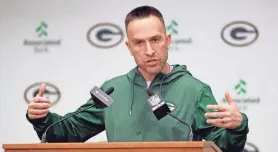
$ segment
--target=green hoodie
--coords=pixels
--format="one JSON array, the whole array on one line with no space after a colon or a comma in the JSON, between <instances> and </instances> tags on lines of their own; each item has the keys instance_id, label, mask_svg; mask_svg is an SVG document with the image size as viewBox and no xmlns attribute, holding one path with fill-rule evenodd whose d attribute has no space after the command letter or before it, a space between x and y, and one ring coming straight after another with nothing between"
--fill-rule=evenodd
<instances>
[{"instance_id":1,"label":"green hoodie","mask_svg":"<svg viewBox=\"0 0 278 152\"><path fill-rule=\"evenodd\" d=\"M129 142L136 141L187 141L190 130L187 126L167 115L160 120L157 120L147 103L147 84L143 77L136 67L126 74L117 77L105 82L101 87L104 90L110 87L115 87L114 91L110 96L114 99L114 103L109 107L102 109L91 108L55 125L48 130L47 137L47 142L84 142L95 135L106 130L107 138L108 142L116 142L125 141ZM191 125L195 137L198 136L208 141L213 141L221 148L223 152L237 152L242 150L246 142L248 130L248 120L245 114L242 113L243 121L241 125L237 128L232 130L223 128L218 128L206 123L207 118L203 115L210 110L205 109L207 104L217 104L210 88L208 85L195 78L187 71L186 66L177 65L173 65L173 70L167 74L158 74L149 86L153 91L163 97L172 111L172 114ZM62 118L62 116L49 112L46 118L30 120L26 114L27 118L32 124L40 139L46 127ZM92 99L89 99L86 104L82 105L78 110L85 108L93 103Z\"/></svg>"}]
</instances>

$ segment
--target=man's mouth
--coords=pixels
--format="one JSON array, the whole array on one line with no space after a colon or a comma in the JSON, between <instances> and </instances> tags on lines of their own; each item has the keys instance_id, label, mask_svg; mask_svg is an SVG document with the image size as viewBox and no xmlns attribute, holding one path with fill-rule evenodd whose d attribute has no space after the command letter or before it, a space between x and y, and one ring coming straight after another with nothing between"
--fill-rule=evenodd
<instances>
[{"instance_id":1,"label":"man's mouth","mask_svg":"<svg viewBox=\"0 0 278 152\"><path fill-rule=\"evenodd\" d=\"M158 60L156 59L150 59L152 60L147 60L146 63L148 66L153 66L157 64Z\"/></svg>"}]
</instances>

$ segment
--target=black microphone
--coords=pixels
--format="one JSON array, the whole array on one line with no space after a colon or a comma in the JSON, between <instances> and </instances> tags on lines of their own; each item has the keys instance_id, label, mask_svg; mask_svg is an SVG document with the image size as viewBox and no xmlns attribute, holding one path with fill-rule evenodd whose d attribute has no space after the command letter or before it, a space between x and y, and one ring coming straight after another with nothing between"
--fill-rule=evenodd
<instances>
[{"instance_id":1,"label":"black microphone","mask_svg":"<svg viewBox=\"0 0 278 152\"><path fill-rule=\"evenodd\" d=\"M69 118L75 115L92 107L103 108L110 106L113 102L113 99L109 96L114 90L114 88L112 87L108 88L105 92L100 89L99 88L95 86L90 92L92 98L94 102L93 104L89 106L84 109L82 109L71 114L66 117L63 118L58 121L55 122L48 126L44 133L43 134L41 139L41 143L45 143L47 142L46 138L46 134L49 128L60 122Z\"/></svg>"},{"instance_id":2,"label":"black microphone","mask_svg":"<svg viewBox=\"0 0 278 152\"><path fill-rule=\"evenodd\" d=\"M192 141L193 139L193 134L192 129L190 125L184 121L178 118L172 114L169 108L163 99L158 94L154 94L150 88L147 89L147 94L149 95L148 102L149 105L157 119L159 120L164 117L168 114L169 115L173 118L186 125L190 129L189 138L188 136L189 141Z\"/></svg>"},{"instance_id":3,"label":"black microphone","mask_svg":"<svg viewBox=\"0 0 278 152\"><path fill-rule=\"evenodd\" d=\"M104 92L100 89L98 87L94 87L90 92L91 96L94 101L96 109L97 108L104 108L108 107L113 103L113 99L109 96L108 95L112 93L115 90L113 89L115 88L111 87L106 90L106 92Z\"/></svg>"}]
</instances>

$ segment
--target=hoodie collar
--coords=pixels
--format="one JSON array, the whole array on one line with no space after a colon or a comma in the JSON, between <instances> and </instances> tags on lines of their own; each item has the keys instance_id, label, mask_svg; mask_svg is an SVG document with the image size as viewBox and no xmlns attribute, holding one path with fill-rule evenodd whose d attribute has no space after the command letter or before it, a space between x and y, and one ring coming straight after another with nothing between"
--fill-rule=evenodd
<instances>
[{"instance_id":1,"label":"hoodie collar","mask_svg":"<svg viewBox=\"0 0 278 152\"><path fill-rule=\"evenodd\" d=\"M176 65L172 65L173 67L172 71L166 74L164 73L158 73L152 82L152 86L158 85L162 83L168 83L177 78L185 74L192 74L186 69L188 68L184 65L174 64ZM138 66L137 66L130 71L129 71L127 75L129 79L131 82L143 87L146 87L146 82L143 76L138 69Z\"/></svg>"}]
</instances>

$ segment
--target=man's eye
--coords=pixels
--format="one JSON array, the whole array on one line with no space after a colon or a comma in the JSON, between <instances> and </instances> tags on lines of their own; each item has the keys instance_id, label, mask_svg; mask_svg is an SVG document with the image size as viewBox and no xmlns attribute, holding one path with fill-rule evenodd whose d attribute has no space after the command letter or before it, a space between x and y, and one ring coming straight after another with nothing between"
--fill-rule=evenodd
<instances>
[{"instance_id":1,"label":"man's eye","mask_svg":"<svg viewBox=\"0 0 278 152\"><path fill-rule=\"evenodd\" d=\"M136 45L140 45L144 42L140 41L136 41L135 43Z\"/></svg>"},{"instance_id":2,"label":"man's eye","mask_svg":"<svg viewBox=\"0 0 278 152\"><path fill-rule=\"evenodd\" d=\"M154 42L159 42L161 40L159 38L155 38L151 40Z\"/></svg>"}]
</instances>

